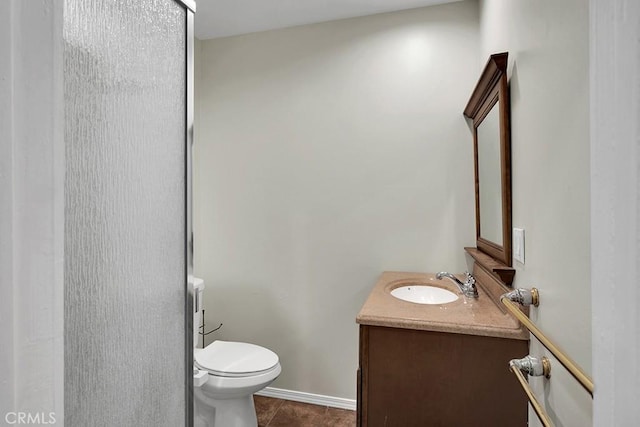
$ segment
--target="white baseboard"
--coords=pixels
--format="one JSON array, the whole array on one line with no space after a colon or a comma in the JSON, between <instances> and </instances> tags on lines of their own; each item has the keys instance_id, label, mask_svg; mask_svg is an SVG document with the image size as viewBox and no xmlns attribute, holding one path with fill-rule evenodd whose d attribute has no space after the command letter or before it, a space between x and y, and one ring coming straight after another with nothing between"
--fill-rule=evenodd
<instances>
[{"instance_id":1,"label":"white baseboard","mask_svg":"<svg viewBox=\"0 0 640 427\"><path fill-rule=\"evenodd\" d=\"M306 403L337 408L351 410L356 410L356 400L342 398L309 393L270 387L266 387L266 388L254 394L261 396L276 398Z\"/></svg>"}]
</instances>

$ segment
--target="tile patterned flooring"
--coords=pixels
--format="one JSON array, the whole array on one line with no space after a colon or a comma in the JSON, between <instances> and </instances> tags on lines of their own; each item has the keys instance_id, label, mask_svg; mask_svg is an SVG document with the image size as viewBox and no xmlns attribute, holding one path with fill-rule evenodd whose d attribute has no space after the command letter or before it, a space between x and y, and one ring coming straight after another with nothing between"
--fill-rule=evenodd
<instances>
[{"instance_id":1,"label":"tile patterned flooring","mask_svg":"<svg viewBox=\"0 0 640 427\"><path fill-rule=\"evenodd\" d=\"M355 411L327 407L298 402L253 395L258 421L258 427L355 427L356 423L356 415Z\"/></svg>"}]
</instances>

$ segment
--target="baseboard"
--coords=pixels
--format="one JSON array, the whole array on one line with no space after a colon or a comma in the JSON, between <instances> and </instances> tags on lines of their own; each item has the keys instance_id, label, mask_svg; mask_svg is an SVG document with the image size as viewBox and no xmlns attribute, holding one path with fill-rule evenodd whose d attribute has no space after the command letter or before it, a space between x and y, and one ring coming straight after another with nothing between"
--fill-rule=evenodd
<instances>
[{"instance_id":1,"label":"baseboard","mask_svg":"<svg viewBox=\"0 0 640 427\"><path fill-rule=\"evenodd\" d=\"M350 410L356 410L356 400L342 398L309 393L270 387L266 387L266 388L256 393L256 395L300 402Z\"/></svg>"}]
</instances>

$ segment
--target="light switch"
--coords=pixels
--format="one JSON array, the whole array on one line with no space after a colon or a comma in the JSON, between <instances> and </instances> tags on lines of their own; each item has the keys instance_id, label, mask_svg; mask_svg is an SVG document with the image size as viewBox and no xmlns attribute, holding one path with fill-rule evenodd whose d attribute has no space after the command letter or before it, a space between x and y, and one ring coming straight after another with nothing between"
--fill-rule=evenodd
<instances>
[{"instance_id":1,"label":"light switch","mask_svg":"<svg viewBox=\"0 0 640 427\"><path fill-rule=\"evenodd\" d=\"M523 264L525 263L525 244L524 229L518 228L513 228L513 258L517 261Z\"/></svg>"}]
</instances>

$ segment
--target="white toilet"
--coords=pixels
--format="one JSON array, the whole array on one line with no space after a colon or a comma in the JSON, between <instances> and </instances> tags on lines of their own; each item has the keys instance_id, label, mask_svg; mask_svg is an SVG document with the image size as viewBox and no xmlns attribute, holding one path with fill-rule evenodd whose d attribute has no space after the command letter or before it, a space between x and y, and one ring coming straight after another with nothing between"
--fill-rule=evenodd
<instances>
[{"instance_id":1,"label":"white toilet","mask_svg":"<svg viewBox=\"0 0 640 427\"><path fill-rule=\"evenodd\" d=\"M194 426L199 427L257 427L257 419L252 395L267 386L279 376L281 369L278 356L271 350L249 343L223 341L217 340L202 349L194 348ZM194 283L194 347L199 341L198 328L201 324L202 306L202 297L204 289L203 279L195 278Z\"/></svg>"}]
</instances>

